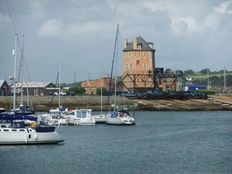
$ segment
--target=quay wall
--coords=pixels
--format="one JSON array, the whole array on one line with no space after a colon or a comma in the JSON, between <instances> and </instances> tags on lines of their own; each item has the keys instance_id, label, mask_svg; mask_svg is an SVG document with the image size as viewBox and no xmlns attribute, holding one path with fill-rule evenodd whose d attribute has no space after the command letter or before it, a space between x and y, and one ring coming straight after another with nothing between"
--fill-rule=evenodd
<instances>
[{"instance_id":1,"label":"quay wall","mask_svg":"<svg viewBox=\"0 0 232 174\"><path fill-rule=\"evenodd\" d=\"M60 96L60 105L71 109L82 108L90 108L94 110L100 110L101 108L101 100L102 102L103 109L106 108L108 101L107 103L108 97L103 95L102 100L100 96ZM52 96L30 96L29 99L35 111L48 111L48 110L53 108L53 109L58 107L59 103L59 96L54 96L52 99ZM11 96L0 96L0 107L7 108L5 109L10 110L13 106L13 97ZM128 105L132 102L131 101L124 97L117 97L117 104L120 105ZM17 96L16 105L19 106L21 102L21 98ZM27 102L27 98L25 95L22 100L25 106ZM110 103L113 103L114 98L110 96Z\"/></svg>"},{"instance_id":2,"label":"quay wall","mask_svg":"<svg viewBox=\"0 0 232 174\"><path fill-rule=\"evenodd\" d=\"M146 111L144 110L151 111L220 111L218 110L225 111L232 111L232 96L211 96L209 100L199 99L177 100L176 99L164 100L152 100L132 99L128 99L124 97L119 97L118 95L117 100L117 105L124 105L137 104L137 110ZM61 106L67 107L71 109L82 108L90 108L94 110L101 110L101 96L61 96ZM55 95L51 103L52 96L30 96L30 100L32 104L35 111L47 111L52 108L57 108L58 106L59 97ZM13 99L12 96L0 96L0 107L6 108L9 111L12 107L12 103ZM103 110L107 108L107 96L102 97ZM27 97L23 98L24 103L27 103ZM114 98L112 96L110 99L111 103L113 103ZM17 97L17 103L20 103L20 99L21 98Z\"/></svg>"}]
</instances>

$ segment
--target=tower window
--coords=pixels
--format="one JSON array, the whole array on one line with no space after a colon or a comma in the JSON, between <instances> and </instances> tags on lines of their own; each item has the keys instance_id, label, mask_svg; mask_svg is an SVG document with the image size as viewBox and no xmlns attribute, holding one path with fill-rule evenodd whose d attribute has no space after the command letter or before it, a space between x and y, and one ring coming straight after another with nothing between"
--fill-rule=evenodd
<instances>
[{"instance_id":1,"label":"tower window","mask_svg":"<svg viewBox=\"0 0 232 174\"><path fill-rule=\"evenodd\" d=\"M136 60L136 65L139 65L140 64L140 60Z\"/></svg>"}]
</instances>

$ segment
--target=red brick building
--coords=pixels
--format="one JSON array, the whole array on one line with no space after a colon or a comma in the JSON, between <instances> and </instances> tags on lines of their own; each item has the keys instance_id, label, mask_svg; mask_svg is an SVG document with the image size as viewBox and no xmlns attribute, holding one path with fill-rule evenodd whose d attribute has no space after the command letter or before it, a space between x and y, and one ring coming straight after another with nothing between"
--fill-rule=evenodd
<instances>
[{"instance_id":1,"label":"red brick building","mask_svg":"<svg viewBox=\"0 0 232 174\"><path fill-rule=\"evenodd\" d=\"M152 76L150 77L146 75L151 74L152 74L154 69L155 69L155 50L153 47L153 43L151 42L146 42L141 36L137 36L132 42L128 42L128 40L125 41L125 45L123 51L123 77L125 77L123 80L124 85L129 89L138 88L144 89L153 87L153 81Z\"/></svg>"},{"instance_id":2,"label":"red brick building","mask_svg":"<svg viewBox=\"0 0 232 174\"><path fill-rule=\"evenodd\" d=\"M105 88L108 92L110 79L109 77L103 77L105 78L98 79L96 80L83 82L81 83L81 87L85 88L85 94L92 95L96 95L97 93L97 89L103 87L101 88ZM112 86L114 86L114 82L112 82Z\"/></svg>"}]
</instances>

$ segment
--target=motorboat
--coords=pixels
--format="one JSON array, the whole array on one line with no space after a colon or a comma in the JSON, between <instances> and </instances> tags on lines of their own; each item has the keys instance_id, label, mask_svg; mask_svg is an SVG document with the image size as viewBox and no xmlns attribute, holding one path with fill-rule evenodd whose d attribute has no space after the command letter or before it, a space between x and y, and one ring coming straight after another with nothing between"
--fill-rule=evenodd
<instances>
[{"instance_id":1,"label":"motorboat","mask_svg":"<svg viewBox=\"0 0 232 174\"><path fill-rule=\"evenodd\" d=\"M8 126L10 127L2 126L0 128L0 145L22 145L41 144L56 144L64 142L64 138L63 140L57 131L57 128L53 126L43 125L30 126L26 126L24 122L19 122Z\"/></svg>"},{"instance_id":2,"label":"motorboat","mask_svg":"<svg viewBox=\"0 0 232 174\"><path fill-rule=\"evenodd\" d=\"M75 114L78 120L78 125L95 125L96 122L94 118L91 113L92 113L92 109L76 109L75 112L77 114Z\"/></svg>"},{"instance_id":3,"label":"motorboat","mask_svg":"<svg viewBox=\"0 0 232 174\"><path fill-rule=\"evenodd\" d=\"M42 115L40 116L42 120L47 121L52 124L55 125L61 124L64 125L95 125L96 122L93 116L92 115L92 109L73 109L75 110L68 111L64 114L58 117L56 116L52 116L48 114L46 115Z\"/></svg>"},{"instance_id":4,"label":"motorboat","mask_svg":"<svg viewBox=\"0 0 232 174\"><path fill-rule=\"evenodd\" d=\"M107 113L106 116L106 124L117 125L135 125L135 120L132 116L131 117L129 112L125 110L117 110L119 111L114 111L110 113Z\"/></svg>"},{"instance_id":5,"label":"motorboat","mask_svg":"<svg viewBox=\"0 0 232 174\"><path fill-rule=\"evenodd\" d=\"M50 109L48 113L42 114L39 115L39 118L44 121L48 122L53 125L66 125L68 124L68 120L67 120L66 116L68 113L68 109L66 108L65 110L63 107L59 107L55 109Z\"/></svg>"}]
</instances>

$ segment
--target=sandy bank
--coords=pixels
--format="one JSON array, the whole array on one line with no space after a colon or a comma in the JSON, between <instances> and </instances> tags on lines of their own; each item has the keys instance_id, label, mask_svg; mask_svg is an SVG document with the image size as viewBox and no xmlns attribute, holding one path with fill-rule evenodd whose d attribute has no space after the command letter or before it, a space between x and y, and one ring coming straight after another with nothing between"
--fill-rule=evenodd
<instances>
[{"instance_id":1,"label":"sandy bank","mask_svg":"<svg viewBox=\"0 0 232 174\"><path fill-rule=\"evenodd\" d=\"M232 96L213 96L212 100L193 99L185 100L146 100L128 99L124 97L117 97L117 103L120 105L128 105L133 103L138 105L138 110L162 111L215 111L219 110L232 111ZM61 105L72 109L77 108L91 108L95 110L100 110L101 106L101 96L61 96ZM34 107L35 111L47 111L52 108L56 108L58 105L58 96L55 96L52 101L52 96L33 96L29 98ZM4 97L0 96L0 106L8 109L12 108L12 97ZM103 109L106 108L107 102L107 97L103 97L102 100L103 105ZM24 103L26 103L26 97L23 98ZM18 98L16 103L20 103L20 99Z\"/></svg>"}]
</instances>

